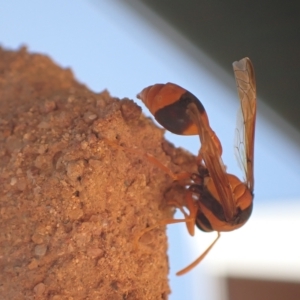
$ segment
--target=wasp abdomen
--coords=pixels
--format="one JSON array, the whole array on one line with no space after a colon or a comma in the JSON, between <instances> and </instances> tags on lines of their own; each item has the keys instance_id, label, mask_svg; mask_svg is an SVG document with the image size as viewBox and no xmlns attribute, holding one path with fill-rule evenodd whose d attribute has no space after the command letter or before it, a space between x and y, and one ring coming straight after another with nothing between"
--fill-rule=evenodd
<instances>
[{"instance_id":1,"label":"wasp abdomen","mask_svg":"<svg viewBox=\"0 0 300 300\"><path fill-rule=\"evenodd\" d=\"M137 98L141 99L148 108L158 122L166 129L173 133L181 135L195 135L199 134L197 127L187 112L188 104L194 103L198 109L199 113L204 117L208 125L208 118L204 107L198 98L188 91L177 85L172 83L165 84L156 84L143 89L143 91L137 95Z\"/></svg>"}]
</instances>

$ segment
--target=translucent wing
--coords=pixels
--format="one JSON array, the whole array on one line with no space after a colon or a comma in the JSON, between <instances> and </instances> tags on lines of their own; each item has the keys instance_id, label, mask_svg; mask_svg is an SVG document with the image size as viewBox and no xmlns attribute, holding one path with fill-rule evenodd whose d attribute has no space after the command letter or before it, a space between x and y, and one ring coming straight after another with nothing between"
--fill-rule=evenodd
<instances>
[{"instance_id":1,"label":"translucent wing","mask_svg":"<svg viewBox=\"0 0 300 300\"><path fill-rule=\"evenodd\" d=\"M239 167L243 170L244 174L244 180L246 181L247 168L246 163L246 155L244 139L245 140L244 122L243 118L242 111L240 108L237 112L237 119L236 124L235 135L234 146L235 154Z\"/></svg>"},{"instance_id":2,"label":"translucent wing","mask_svg":"<svg viewBox=\"0 0 300 300\"><path fill-rule=\"evenodd\" d=\"M256 109L256 87L254 69L252 64L249 58L245 58L241 60L233 63L233 67L237 86L238 93L240 100L240 111L238 117L238 124L236 129L235 146L235 151L237 159L245 174L247 185L252 193L254 186L254 171L253 167L254 157L254 143L255 131Z\"/></svg>"},{"instance_id":3,"label":"translucent wing","mask_svg":"<svg viewBox=\"0 0 300 300\"><path fill-rule=\"evenodd\" d=\"M231 190L228 178L226 174L226 169L222 161L221 156L220 148L218 147L219 139L216 143L216 135L207 123L202 117L197 108L193 103L188 106L188 112L193 120L195 124L197 124L201 145L200 154L203 160L216 189L218 195L223 208L226 220L232 220L235 213L235 207L232 190Z\"/></svg>"}]
</instances>

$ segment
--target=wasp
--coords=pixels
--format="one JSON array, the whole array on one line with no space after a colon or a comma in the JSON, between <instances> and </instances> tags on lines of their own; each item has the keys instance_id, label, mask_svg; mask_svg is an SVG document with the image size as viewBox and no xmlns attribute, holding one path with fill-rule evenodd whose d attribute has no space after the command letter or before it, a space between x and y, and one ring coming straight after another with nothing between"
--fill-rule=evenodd
<instances>
[{"instance_id":1,"label":"wasp","mask_svg":"<svg viewBox=\"0 0 300 300\"><path fill-rule=\"evenodd\" d=\"M189 233L193 236L195 225L201 230L206 232L217 231L217 237L209 247L191 264L176 274L181 275L187 272L197 265L208 253L220 237L220 232L232 231L244 225L250 217L252 211L254 194L254 170L253 166L254 158L254 146L256 111L256 87L254 69L250 59L246 57L233 63L233 67L240 104L240 113L238 119L239 123L236 129L235 144L235 152L245 177L242 181L236 176L226 172L226 168L222 160L222 146L220 140L210 126L208 117L204 107L198 98L184 88L172 83L156 84L143 89L137 96L147 107L160 125L172 133L180 135L199 135L201 145L197 158L197 173L186 173L174 174L164 166L160 167L176 180L180 181L185 180L186 188L186 194L184 205L173 203L184 215L184 219L161 221L159 225L172 223L185 222ZM151 226L142 232L150 230L156 226ZM154 161L158 167L160 162ZM183 207L187 208L188 214Z\"/></svg>"}]
</instances>

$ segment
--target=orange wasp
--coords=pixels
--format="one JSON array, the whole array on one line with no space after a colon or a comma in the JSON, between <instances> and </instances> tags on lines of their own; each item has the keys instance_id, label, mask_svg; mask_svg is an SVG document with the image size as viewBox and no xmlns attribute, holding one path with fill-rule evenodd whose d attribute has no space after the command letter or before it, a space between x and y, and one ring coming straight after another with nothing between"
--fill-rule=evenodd
<instances>
[{"instance_id":1,"label":"orange wasp","mask_svg":"<svg viewBox=\"0 0 300 300\"><path fill-rule=\"evenodd\" d=\"M187 272L199 263L206 255L220 237L220 232L234 230L244 225L251 215L253 203L254 175L253 169L256 108L256 85L253 65L248 57L241 60L233 63L233 67L241 106L240 126L236 130L236 143L235 148L237 156L245 174L244 182L234 175L226 172L226 168L222 160L222 146L217 136L210 126L207 114L201 102L192 93L173 83L156 84L146 88L136 96L143 101L158 122L170 132L181 135L199 135L201 145L197 159L198 173L188 173L172 174L165 166L159 166L175 179L181 182L184 178L187 183L186 197L184 206L188 209L189 215L184 211L182 205L175 204L184 214L185 219L179 220L165 220L158 224L165 224L185 222L190 235L194 235L194 225L206 232L214 231L218 233L217 237L201 256L188 266L176 274L181 275ZM145 229L142 234L154 227ZM154 161L158 166L159 162Z\"/></svg>"}]
</instances>

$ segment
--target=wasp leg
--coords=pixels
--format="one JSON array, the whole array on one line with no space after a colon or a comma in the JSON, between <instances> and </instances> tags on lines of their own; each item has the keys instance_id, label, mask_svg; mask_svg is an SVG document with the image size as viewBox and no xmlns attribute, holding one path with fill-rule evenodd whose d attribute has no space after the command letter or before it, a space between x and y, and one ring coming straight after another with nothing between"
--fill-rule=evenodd
<instances>
[{"instance_id":1,"label":"wasp leg","mask_svg":"<svg viewBox=\"0 0 300 300\"><path fill-rule=\"evenodd\" d=\"M197 208L194 202L192 197L192 193L188 191L187 193L186 202L186 206L188 209L190 214L187 214L184 210L182 206L176 201L169 201L168 203L169 205L173 205L181 211L184 216L184 219L165 219L158 222L154 225L144 229L135 237L134 244L134 246L137 250L138 246L138 242L141 237L147 232L152 230L157 227L170 224L182 223L186 223L187 229L191 236L195 235L194 234L195 223L197 212Z\"/></svg>"},{"instance_id":2,"label":"wasp leg","mask_svg":"<svg viewBox=\"0 0 300 300\"><path fill-rule=\"evenodd\" d=\"M186 222L187 229L190 235L193 236L194 236L195 225L195 221L197 217L198 208L193 198L193 193L189 191L187 191L186 194L186 206L189 211L189 218L187 219L192 219L194 220L193 224L192 222Z\"/></svg>"},{"instance_id":3,"label":"wasp leg","mask_svg":"<svg viewBox=\"0 0 300 300\"><path fill-rule=\"evenodd\" d=\"M186 201L184 206L188 209L189 213L188 215L185 211L184 212L183 206L176 201L174 200L173 202L172 200L167 202L168 205L172 205L179 209L184 216L186 223L187 229L190 235L193 236L194 236L195 224L195 222L198 210L197 206L193 198L193 193L189 191L186 191Z\"/></svg>"},{"instance_id":4,"label":"wasp leg","mask_svg":"<svg viewBox=\"0 0 300 300\"><path fill-rule=\"evenodd\" d=\"M184 223L191 222L195 223L195 219L189 218L191 219L184 218L186 219L165 219L158 222L154 225L146 228L136 235L134 241L134 248L137 249L138 249L138 242L139 240L145 233L150 231L160 226L171 224L181 223L186 222Z\"/></svg>"},{"instance_id":5,"label":"wasp leg","mask_svg":"<svg viewBox=\"0 0 300 300\"><path fill-rule=\"evenodd\" d=\"M182 181L188 179L190 179L190 173L186 172L177 173L173 173L169 168L164 165L157 159L155 157L148 153L145 153L144 155L150 162L154 164L167 174L175 181Z\"/></svg>"},{"instance_id":6,"label":"wasp leg","mask_svg":"<svg viewBox=\"0 0 300 300\"><path fill-rule=\"evenodd\" d=\"M105 138L102 139L109 145L115 148L132 153L137 154L144 157L150 162L155 165L167 174L175 181L181 181L186 180L190 178L190 173L186 172L177 173L177 174L172 172L169 168L164 165L157 159L152 155L148 153L144 153L136 149L124 147L125 146L121 146L116 143Z\"/></svg>"},{"instance_id":7,"label":"wasp leg","mask_svg":"<svg viewBox=\"0 0 300 300\"><path fill-rule=\"evenodd\" d=\"M167 205L172 206L173 206L181 211L182 214L184 215L185 219L189 218L189 215L184 211L183 207L180 203L175 200L169 200L168 202L167 200Z\"/></svg>"},{"instance_id":8,"label":"wasp leg","mask_svg":"<svg viewBox=\"0 0 300 300\"><path fill-rule=\"evenodd\" d=\"M217 232L217 236L216 238L208 248L193 262L189 265L175 274L178 276L182 275L188 272L201 262L213 247L217 241L220 237L220 232Z\"/></svg>"}]
</instances>

